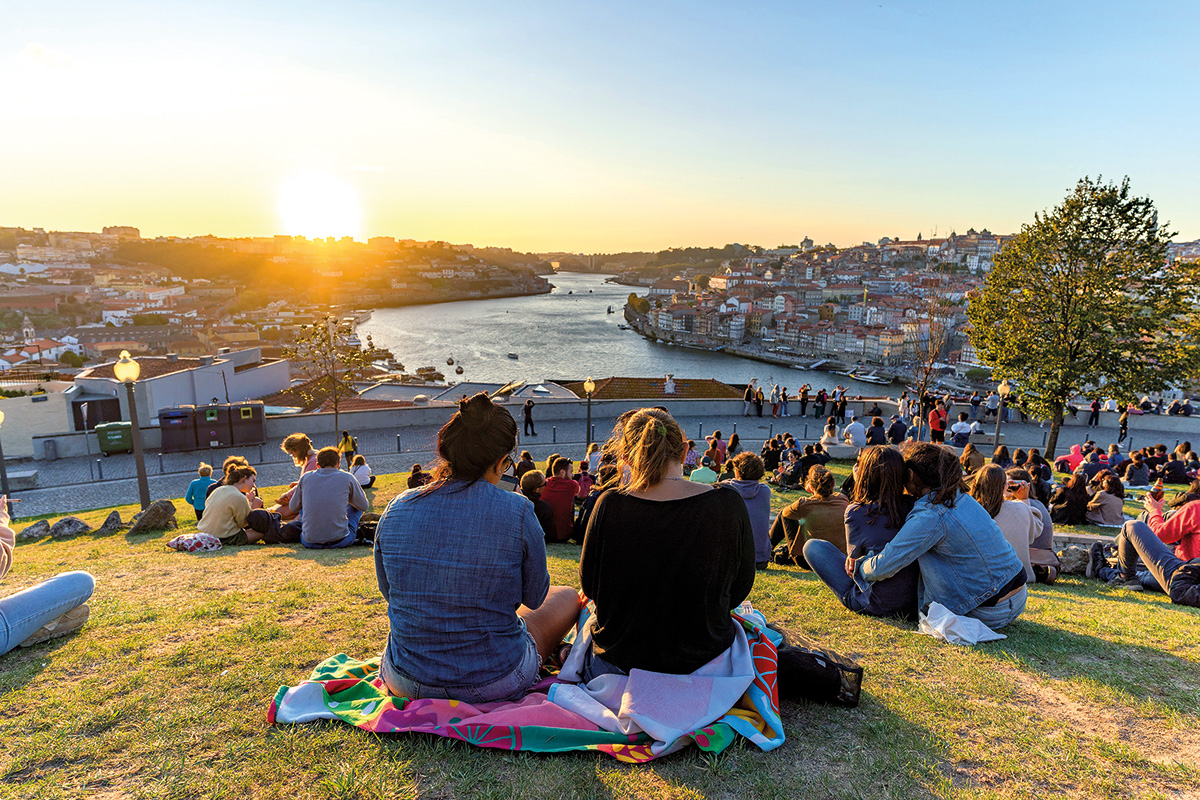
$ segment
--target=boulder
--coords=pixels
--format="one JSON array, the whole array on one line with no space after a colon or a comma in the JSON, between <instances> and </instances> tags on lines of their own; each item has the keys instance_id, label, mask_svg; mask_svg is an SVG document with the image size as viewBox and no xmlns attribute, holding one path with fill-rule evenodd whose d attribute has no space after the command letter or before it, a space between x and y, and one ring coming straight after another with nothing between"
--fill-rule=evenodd
<instances>
[{"instance_id":1,"label":"boulder","mask_svg":"<svg viewBox=\"0 0 1200 800\"><path fill-rule=\"evenodd\" d=\"M108 516L99 528L95 531L95 535L109 535L124 529L127 525L122 522L119 512L114 510Z\"/></svg>"},{"instance_id":2,"label":"boulder","mask_svg":"<svg viewBox=\"0 0 1200 800\"><path fill-rule=\"evenodd\" d=\"M20 532L16 534L15 541L31 541L40 539L50 534L51 524L46 520L40 520L30 525Z\"/></svg>"},{"instance_id":3,"label":"boulder","mask_svg":"<svg viewBox=\"0 0 1200 800\"><path fill-rule=\"evenodd\" d=\"M128 530L128 534L137 534L155 531L176 529L178 525L175 517L176 511L174 506L169 500L159 500L153 502L147 509L134 515Z\"/></svg>"},{"instance_id":4,"label":"boulder","mask_svg":"<svg viewBox=\"0 0 1200 800\"><path fill-rule=\"evenodd\" d=\"M83 533L87 533L92 531L91 526L80 518L72 516L67 516L54 523L49 530L49 535L55 539L61 539L70 538Z\"/></svg>"},{"instance_id":5,"label":"boulder","mask_svg":"<svg viewBox=\"0 0 1200 800\"><path fill-rule=\"evenodd\" d=\"M1076 545L1071 545L1058 552L1060 563L1059 570L1060 574L1075 574L1080 575L1085 574L1089 559L1089 549Z\"/></svg>"}]
</instances>

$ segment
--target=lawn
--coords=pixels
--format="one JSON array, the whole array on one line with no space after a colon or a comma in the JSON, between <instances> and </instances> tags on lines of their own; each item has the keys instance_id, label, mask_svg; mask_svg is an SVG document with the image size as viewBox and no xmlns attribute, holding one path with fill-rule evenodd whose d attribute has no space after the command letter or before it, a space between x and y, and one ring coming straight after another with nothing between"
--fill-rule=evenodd
<instances>
[{"instance_id":1,"label":"lawn","mask_svg":"<svg viewBox=\"0 0 1200 800\"><path fill-rule=\"evenodd\" d=\"M65 569L86 568L98 579L91 620L79 634L6 655L0 665L0 797L555 798L653 798L1200 797L1200 610L1171 606L1163 595L1120 591L1095 581L1068 577L1051 587L1032 587L1028 611L1001 642L970 648L950 647L914 633L914 626L849 615L811 575L796 568L774 568L759 576L751 599L768 617L859 659L865 670L863 703L854 711L789 701L783 708L788 742L774 753L741 746L711 757L692 749L645 766L628 766L595 754L544 756L506 753L418 735L374 736L338 724L268 727L265 713L278 685L299 682L324 657L342 651L362 658L378 654L388 625L367 547L322 553L285 546L233 548L199 556L175 553L162 546L172 533L22 543L2 591L14 592ZM578 547L551 545L549 563L553 581L577 586ZM396 492L404 476L381 476L373 493L377 510ZM106 509L79 514L96 526ZM177 500L181 523L192 516Z\"/></svg>"}]
</instances>

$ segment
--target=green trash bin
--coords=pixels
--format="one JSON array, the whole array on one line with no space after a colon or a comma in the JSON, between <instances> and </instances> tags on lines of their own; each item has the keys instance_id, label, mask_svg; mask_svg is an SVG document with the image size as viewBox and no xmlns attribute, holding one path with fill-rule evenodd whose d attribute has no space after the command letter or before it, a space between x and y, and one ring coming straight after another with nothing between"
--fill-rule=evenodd
<instances>
[{"instance_id":1,"label":"green trash bin","mask_svg":"<svg viewBox=\"0 0 1200 800\"><path fill-rule=\"evenodd\" d=\"M133 446L132 440L131 423L125 421L98 424L95 428L100 451L106 456L116 452L132 452Z\"/></svg>"}]
</instances>

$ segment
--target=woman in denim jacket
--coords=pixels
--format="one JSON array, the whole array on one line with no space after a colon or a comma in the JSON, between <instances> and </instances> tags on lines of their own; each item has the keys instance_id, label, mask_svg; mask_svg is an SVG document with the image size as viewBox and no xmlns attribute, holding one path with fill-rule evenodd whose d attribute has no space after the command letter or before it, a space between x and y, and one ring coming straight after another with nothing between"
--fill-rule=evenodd
<instances>
[{"instance_id":1,"label":"woman in denim jacket","mask_svg":"<svg viewBox=\"0 0 1200 800\"><path fill-rule=\"evenodd\" d=\"M1023 613L1027 599L1024 566L988 512L963 489L962 469L953 451L935 444L914 442L904 449L908 493L918 498L903 527L881 551L871 557L847 560L847 571L864 590L867 584L889 578L915 561L919 565L921 576L919 594L921 609L936 601L955 614L974 617L994 629L1005 627Z\"/></svg>"}]
</instances>

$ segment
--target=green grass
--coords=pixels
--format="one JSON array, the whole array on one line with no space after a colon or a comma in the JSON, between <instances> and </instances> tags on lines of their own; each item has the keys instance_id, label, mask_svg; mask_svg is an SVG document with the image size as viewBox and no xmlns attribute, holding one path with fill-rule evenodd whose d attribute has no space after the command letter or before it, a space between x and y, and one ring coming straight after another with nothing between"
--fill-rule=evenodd
<instances>
[{"instance_id":1,"label":"green grass","mask_svg":"<svg viewBox=\"0 0 1200 800\"><path fill-rule=\"evenodd\" d=\"M1200 636L1200 611L1172 606L1162 594L1134 594L1075 577L1032 589L1027 614L1007 630L1009 639L972 648L952 647L915 634L913 626L850 615L808 572L777 567L759 576L751 599L768 617L860 660L865 670L863 704L854 710L785 702L786 745L772 753L740 746L718 756L703 756L693 749L645 766L628 766L596 754L541 756L485 750L421 735L374 736L336 723L269 728L264 715L278 685L299 682L322 658L343 651L362 658L378 653L386 638L387 621L369 550L309 551L286 546L233 548L201 556L175 553L162 546L171 533L22 543L3 591L13 592L64 570L84 567L98 578L90 622L78 634L2 657L0 672L0 797L297 798L662 798L1189 797L1200 787ZM553 581L577 586L577 547L552 544L548 563ZM404 476L381 476L373 493L377 509L396 492ZM79 514L96 525L108 513L105 509Z\"/></svg>"}]
</instances>

